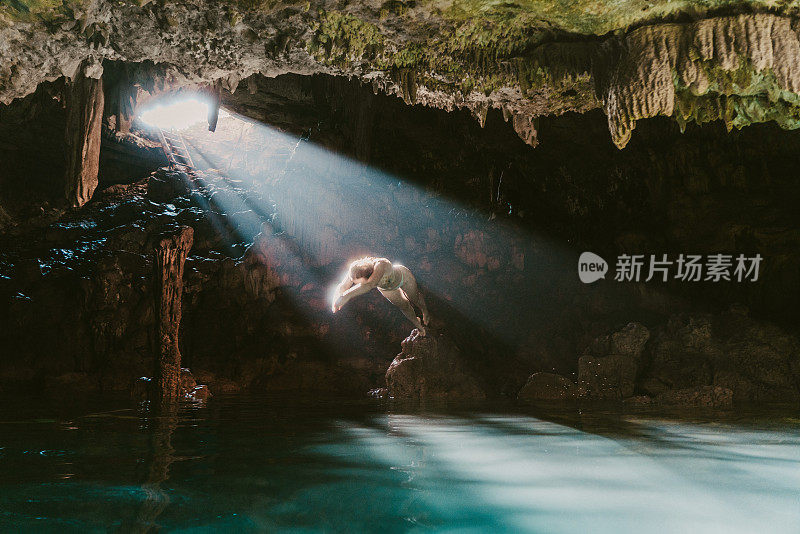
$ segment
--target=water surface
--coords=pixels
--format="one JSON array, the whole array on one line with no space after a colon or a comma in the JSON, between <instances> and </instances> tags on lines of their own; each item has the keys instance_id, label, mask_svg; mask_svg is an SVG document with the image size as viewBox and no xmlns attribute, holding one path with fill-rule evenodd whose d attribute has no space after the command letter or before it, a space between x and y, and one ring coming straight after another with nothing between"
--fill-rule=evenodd
<instances>
[{"instance_id":1,"label":"water surface","mask_svg":"<svg viewBox=\"0 0 800 534\"><path fill-rule=\"evenodd\" d=\"M0 532L256 532L275 531L378 532L421 531L493 532L800 532L800 415L795 411L660 413L656 411L627 412L620 407L519 407L511 405L422 406L371 400L360 401L217 396L205 406L187 404L161 414L127 401L48 402L6 398L0 407Z\"/></svg>"}]
</instances>

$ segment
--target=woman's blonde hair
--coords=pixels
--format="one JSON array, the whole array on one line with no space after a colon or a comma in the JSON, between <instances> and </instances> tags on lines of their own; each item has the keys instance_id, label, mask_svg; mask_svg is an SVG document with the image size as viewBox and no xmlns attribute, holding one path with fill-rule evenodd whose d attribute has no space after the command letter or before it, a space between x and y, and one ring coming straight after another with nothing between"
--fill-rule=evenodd
<instances>
[{"instance_id":1,"label":"woman's blonde hair","mask_svg":"<svg viewBox=\"0 0 800 534\"><path fill-rule=\"evenodd\" d=\"M351 280L355 280L359 278L363 278L368 279L373 274L375 262L379 259L375 257L367 256L351 262L349 269L349 276Z\"/></svg>"}]
</instances>

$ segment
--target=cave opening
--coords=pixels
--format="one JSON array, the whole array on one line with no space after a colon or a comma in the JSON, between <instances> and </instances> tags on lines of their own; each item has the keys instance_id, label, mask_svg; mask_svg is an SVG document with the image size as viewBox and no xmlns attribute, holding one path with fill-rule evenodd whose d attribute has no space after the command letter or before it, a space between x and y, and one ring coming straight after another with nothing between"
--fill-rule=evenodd
<instances>
[{"instance_id":1,"label":"cave opening","mask_svg":"<svg viewBox=\"0 0 800 534\"><path fill-rule=\"evenodd\" d=\"M134 120L138 119L146 126L168 130L185 130L201 123L207 122L213 108L213 103L205 99L196 97L180 96L166 96L156 99L143 106ZM224 118L229 115L226 111L220 110L217 118Z\"/></svg>"}]
</instances>

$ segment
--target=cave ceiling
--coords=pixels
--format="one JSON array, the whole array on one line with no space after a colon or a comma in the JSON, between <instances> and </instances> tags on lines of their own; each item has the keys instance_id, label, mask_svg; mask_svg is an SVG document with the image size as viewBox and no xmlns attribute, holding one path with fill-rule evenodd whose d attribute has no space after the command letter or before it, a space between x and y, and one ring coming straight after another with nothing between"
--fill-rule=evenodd
<instances>
[{"instance_id":1,"label":"cave ceiling","mask_svg":"<svg viewBox=\"0 0 800 534\"><path fill-rule=\"evenodd\" d=\"M41 81L75 77L80 68L88 77L101 77L109 61L139 66L133 77L147 87L214 86L230 99L255 76L274 77L284 73L311 74L321 73L358 78L378 92L397 95L407 102L451 110L465 107L482 123L489 108L498 108L524 141L536 145L536 117L602 108L607 116L612 140L620 149L627 144L638 120L663 114L681 123L723 120L729 129L772 120L788 130L800 127L800 32L796 2L590 0L504 1L323 1L287 2L247 0L204 1L7 0L0 4L0 102L6 104L33 92Z\"/></svg>"}]
</instances>

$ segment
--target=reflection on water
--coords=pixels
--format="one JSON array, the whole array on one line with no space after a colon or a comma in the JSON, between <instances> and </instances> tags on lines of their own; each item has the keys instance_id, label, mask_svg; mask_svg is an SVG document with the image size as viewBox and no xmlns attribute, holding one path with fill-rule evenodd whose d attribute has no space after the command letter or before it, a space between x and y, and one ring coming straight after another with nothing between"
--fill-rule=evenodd
<instances>
[{"instance_id":1,"label":"reflection on water","mask_svg":"<svg viewBox=\"0 0 800 534\"><path fill-rule=\"evenodd\" d=\"M624 413L620 411L480 405L457 409L415 407L375 401L326 403L232 397L156 414L144 408L126 408L126 402L59 406L4 402L0 408L0 531L74 532L225 531L258 532L289 529L327 531L397 531L422 530L564 532L796 532L800 527L800 421L796 412L660 414L656 412Z\"/></svg>"}]
</instances>

